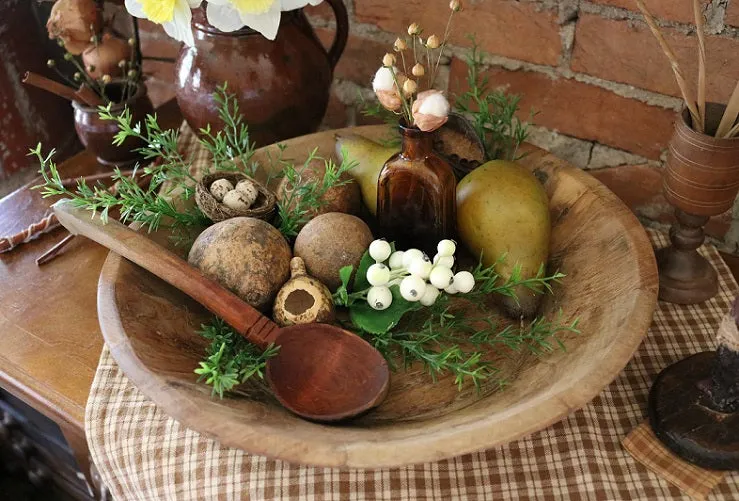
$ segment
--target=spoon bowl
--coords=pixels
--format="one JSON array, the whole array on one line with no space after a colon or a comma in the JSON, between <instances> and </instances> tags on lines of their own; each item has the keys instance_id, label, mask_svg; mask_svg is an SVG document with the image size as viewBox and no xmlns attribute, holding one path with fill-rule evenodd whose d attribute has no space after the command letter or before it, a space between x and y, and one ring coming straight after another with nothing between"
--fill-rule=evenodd
<instances>
[{"instance_id":1,"label":"spoon bowl","mask_svg":"<svg viewBox=\"0 0 739 501\"><path fill-rule=\"evenodd\" d=\"M341 328L324 324L302 324L281 329L275 342L280 348L279 354L267 361L266 376L274 395L282 405L304 418L324 422L339 421L362 413L378 405L386 396L389 386L389 372L387 363L380 353L363 339Z\"/></svg>"}]
</instances>

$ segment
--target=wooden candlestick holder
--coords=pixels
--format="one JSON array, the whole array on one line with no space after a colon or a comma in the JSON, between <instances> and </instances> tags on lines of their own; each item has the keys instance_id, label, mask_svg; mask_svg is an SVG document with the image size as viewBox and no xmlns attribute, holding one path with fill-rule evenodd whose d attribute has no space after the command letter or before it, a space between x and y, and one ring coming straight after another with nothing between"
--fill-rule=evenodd
<instances>
[{"instance_id":1,"label":"wooden candlestick holder","mask_svg":"<svg viewBox=\"0 0 739 501\"><path fill-rule=\"evenodd\" d=\"M697 250L703 243L705 236L703 228L711 216L718 215L730 209L739 189L739 138L722 139L697 132L691 128L690 113L685 109L676 123L675 131L670 142L668 159L663 181L663 191L668 202L676 208L676 222L670 230L671 246L657 251L660 283L659 298L664 301L681 304L693 304L706 301L718 292L718 278L716 272ZM725 109L724 105L708 103L706 107L706 130L710 133L716 130Z\"/></svg>"},{"instance_id":2,"label":"wooden candlestick holder","mask_svg":"<svg viewBox=\"0 0 739 501\"><path fill-rule=\"evenodd\" d=\"M648 406L650 424L656 436L669 448L685 460L702 467L717 470L739 470L739 328L737 324L739 317L739 296L730 311L724 318L718 332L718 351L699 353L682 360L663 370L656 379L650 391Z\"/></svg>"}]
</instances>

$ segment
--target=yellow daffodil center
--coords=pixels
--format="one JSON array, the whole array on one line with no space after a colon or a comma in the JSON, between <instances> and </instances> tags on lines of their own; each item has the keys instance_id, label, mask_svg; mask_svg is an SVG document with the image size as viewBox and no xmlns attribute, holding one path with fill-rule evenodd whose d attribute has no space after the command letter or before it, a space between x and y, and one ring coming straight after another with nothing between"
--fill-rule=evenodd
<instances>
[{"instance_id":1,"label":"yellow daffodil center","mask_svg":"<svg viewBox=\"0 0 739 501\"><path fill-rule=\"evenodd\" d=\"M138 0L148 20L158 24L173 21L175 4L177 0Z\"/></svg>"},{"instance_id":2,"label":"yellow daffodil center","mask_svg":"<svg viewBox=\"0 0 739 501\"><path fill-rule=\"evenodd\" d=\"M231 0L232 5L240 12L246 14L263 14L269 11L276 0Z\"/></svg>"}]
</instances>

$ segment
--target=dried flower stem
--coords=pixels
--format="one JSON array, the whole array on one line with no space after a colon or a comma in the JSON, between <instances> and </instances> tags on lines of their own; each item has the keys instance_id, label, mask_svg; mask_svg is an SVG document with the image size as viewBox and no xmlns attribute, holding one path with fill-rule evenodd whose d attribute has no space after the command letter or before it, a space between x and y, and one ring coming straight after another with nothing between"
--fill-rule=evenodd
<instances>
[{"instance_id":1,"label":"dried flower stem","mask_svg":"<svg viewBox=\"0 0 739 501\"><path fill-rule=\"evenodd\" d=\"M726 138L731 137L730 131L739 113L739 83L738 81L728 103L725 111L716 133L716 137L722 137Z\"/></svg>"},{"instance_id":2,"label":"dried flower stem","mask_svg":"<svg viewBox=\"0 0 739 501\"><path fill-rule=\"evenodd\" d=\"M698 76L698 103L697 103L699 118L700 132L705 132L705 127L706 113L705 109L706 105L706 53L704 33L704 26L705 22L701 7L700 0L693 0L693 6L698 42L699 61Z\"/></svg>"},{"instance_id":3,"label":"dried flower stem","mask_svg":"<svg viewBox=\"0 0 739 501\"><path fill-rule=\"evenodd\" d=\"M687 108L691 115L694 124L700 125L699 113L696 107L696 104L688 88L680 66L674 53L662 34L653 17L646 7L642 0L636 0L637 5L644 16L646 22L655 37L658 41L662 49L669 61Z\"/></svg>"},{"instance_id":4,"label":"dried flower stem","mask_svg":"<svg viewBox=\"0 0 739 501\"><path fill-rule=\"evenodd\" d=\"M738 133L739 135L739 124L737 124L724 136L722 137L726 138L730 138L735 137Z\"/></svg>"},{"instance_id":5,"label":"dried flower stem","mask_svg":"<svg viewBox=\"0 0 739 501\"><path fill-rule=\"evenodd\" d=\"M437 77L441 59L445 48L448 42L449 37L451 33L451 26L452 20L456 10L452 9L449 16L445 30L443 39L439 52L436 64L431 72L430 82L429 85L429 89L433 88Z\"/></svg>"}]
</instances>

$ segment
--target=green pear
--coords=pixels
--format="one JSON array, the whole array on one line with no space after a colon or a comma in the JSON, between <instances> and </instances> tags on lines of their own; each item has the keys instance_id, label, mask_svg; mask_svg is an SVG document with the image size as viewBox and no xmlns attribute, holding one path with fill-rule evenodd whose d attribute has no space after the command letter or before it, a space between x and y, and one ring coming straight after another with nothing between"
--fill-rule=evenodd
<instances>
[{"instance_id":1,"label":"green pear","mask_svg":"<svg viewBox=\"0 0 739 501\"><path fill-rule=\"evenodd\" d=\"M482 261L485 266L493 265L504 254L506 259L495 267L504 280L510 277L515 265L520 265L523 279L534 278L542 264L546 265L548 259L551 229L548 197L542 185L529 170L513 162L495 160L486 163L466 175L457 185L457 230L462 243L476 256L482 255ZM516 291L518 302L509 298L502 298L506 309L514 316L530 316L536 313L540 297L521 285Z\"/></svg>"},{"instance_id":2,"label":"green pear","mask_svg":"<svg viewBox=\"0 0 739 501\"><path fill-rule=\"evenodd\" d=\"M380 173L386 161L399 151L399 147L392 146L388 147L359 135L352 134L336 135L336 153L339 159L343 161L343 151L348 156L349 160L357 162L357 165L348 172L359 185L363 201L372 215L376 215L377 201L377 185Z\"/></svg>"}]
</instances>

